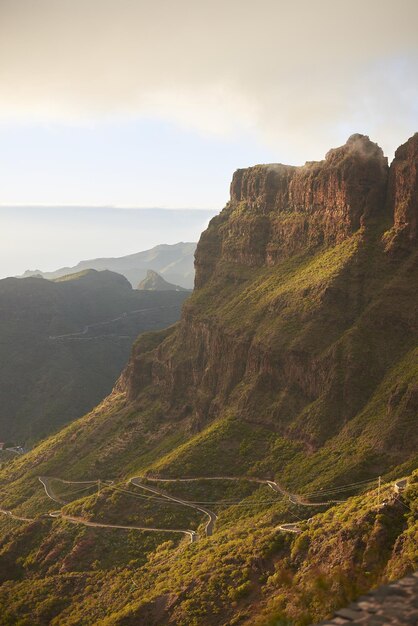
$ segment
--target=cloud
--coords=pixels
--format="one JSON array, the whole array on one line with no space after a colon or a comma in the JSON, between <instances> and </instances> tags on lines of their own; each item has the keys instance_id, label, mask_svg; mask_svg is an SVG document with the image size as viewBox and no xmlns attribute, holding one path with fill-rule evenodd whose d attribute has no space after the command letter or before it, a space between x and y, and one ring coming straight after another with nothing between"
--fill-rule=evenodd
<instances>
[{"instance_id":1,"label":"cloud","mask_svg":"<svg viewBox=\"0 0 418 626\"><path fill-rule=\"evenodd\" d=\"M418 8L417 0L352 0L346 3L332 0L301 0L291 3L280 0L150 0L0 0L0 118L83 121L114 117L160 116L201 132L225 136L241 133L253 133L295 162L308 158L320 158L326 150L354 131L367 132L389 152L418 128L418 41L416 35Z\"/></svg>"}]
</instances>

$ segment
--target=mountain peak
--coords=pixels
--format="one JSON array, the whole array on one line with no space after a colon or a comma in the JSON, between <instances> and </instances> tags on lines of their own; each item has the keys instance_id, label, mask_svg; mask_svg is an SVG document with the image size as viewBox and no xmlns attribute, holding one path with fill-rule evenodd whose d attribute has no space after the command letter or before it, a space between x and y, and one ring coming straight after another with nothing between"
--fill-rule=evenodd
<instances>
[{"instance_id":1,"label":"mountain peak","mask_svg":"<svg viewBox=\"0 0 418 626\"><path fill-rule=\"evenodd\" d=\"M350 156L365 159L371 159L375 158L382 162L387 168L387 160L384 156L383 151L378 144L370 140L369 136L357 133L351 135L343 146L329 150L325 158L326 161L333 161L336 155L338 158Z\"/></svg>"},{"instance_id":2,"label":"mountain peak","mask_svg":"<svg viewBox=\"0 0 418 626\"><path fill-rule=\"evenodd\" d=\"M238 263L253 267L272 266L295 254L314 250L322 246L331 246L344 240L385 212L385 196L388 174L388 163L381 148L364 135L356 134L350 137L344 145L330 150L321 162L308 162L303 166L298 167L279 164L259 165L235 171L231 185L231 200L222 213L211 221L209 227L202 235L196 254L196 287L202 286L206 281L219 261Z\"/></svg>"},{"instance_id":3,"label":"mountain peak","mask_svg":"<svg viewBox=\"0 0 418 626\"><path fill-rule=\"evenodd\" d=\"M54 279L53 282L57 283L70 282L81 282L92 287L93 286L100 288L104 288L111 287L109 288L119 287L130 290L131 286L126 277L119 273L108 270L85 269L78 272L68 274Z\"/></svg>"},{"instance_id":4,"label":"mountain peak","mask_svg":"<svg viewBox=\"0 0 418 626\"><path fill-rule=\"evenodd\" d=\"M137 288L138 290L165 291L186 291L188 290L178 285L175 285L167 281L159 274L155 271L151 269L147 270L146 277L138 284Z\"/></svg>"}]
</instances>

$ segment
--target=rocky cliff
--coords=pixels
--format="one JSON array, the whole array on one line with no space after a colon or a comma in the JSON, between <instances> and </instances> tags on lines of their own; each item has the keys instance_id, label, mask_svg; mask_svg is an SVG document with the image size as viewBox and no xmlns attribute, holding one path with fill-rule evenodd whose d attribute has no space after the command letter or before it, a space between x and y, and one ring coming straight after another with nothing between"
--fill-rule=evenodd
<instances>
[{"instance_id":1,"label":"rocky cliff","mask_svg":"<svg viewBox=\"0 0 418 626\"><path fill-rule=\"evenodd\" d=\"M418 360L417 135L399 149L389 170L379 147L358 134L320 161L297 168L280 165L252 167L234 174L230 202L202 235L196 254L196 289L184 306L180 322L164 330L142 334L136 342L128 365L113 391L97 408L0 470L1 528L11 531L0 540L0 608L7 624L100 624L126 626L139 623L207 626L279 623L301 626L323 618L373 586L405 574L418 566L416 545L418 488L416 471L401 494L393 490L392 480L412 474L418 463ZM58 503L49 501L37 477L44 477L68 505L61 511L76 518L57 519L46 514ZM139 492L139 479L147 490L157 477L159 490L176 498L175 502ZM199 516L191 503L208 506L217 520L205 539L208 512ZM199 539L190 547L178 529L195 529ZM366 494L367 485L376 486L379 475L383 486ZM135 524L141 531L121 530ZM276 491L265 484L276 480Z\"/></svg>"},{"instance_id":2,"label":"rocky cliff","mask_svg":"<svg viewBox=\"0 0 418 626\"><path fill-rule=\"evenodd\" d=\"M232 180L230 201L202 235L196 251L196 293L186 306L180 324L151 351L139 341L119 386L127 390L129 400L137 400L149 384L161 391L170 419L188 417L195 430L229 410L241 418L266 424L314 449L360 415L396 361L406 355L407 341L416 336L416 319L410 310L397 309L396 303L409 296L416 265L415 257L397 264L385 250L393 250L402 239L413 253L416 240L417 206L416 201L417 134L398 150L390 169L381 149L366 136L352 135L344 146L329 151L324 160L299 167L264 165L236 171ZM399 433L397 446L404 443Z\"/></svg>"},{"instance_id":3,"label":"rocky cliff","mask_svg":"<svg viewBox=\"0 0 418 626\"><path fill-rule=\"evenodd\" d=\"M393 227L387 237L389 250L398 249L409 249L417 244L418 236L418 132L408 142L398 148L395 154L395 158L390 169L387 199L388 209L393 220Z\"/></svg>"},{"instance_id":4,"label":"rocky cliff","mask_svg":"<svg viewBox=\"0 0 418 626\"><path fill-rule=\"evenodd\" d=\"M221 259L253 266L267 265L271 266L300 251L311 250L320 245L331 245L339 242L356 231L367 220L378 217L384 212L388 169L387 161L381 149L366 136L352 135L344 146L329 151L322 162L307 162L302 168L282 165L267 165L257 166L236 171L231 184L231 200L222 214L213 219L207 231L202 235L196 254L196 287L201 287L210 275L216 262Z\"/></svg>"}]
</instances>

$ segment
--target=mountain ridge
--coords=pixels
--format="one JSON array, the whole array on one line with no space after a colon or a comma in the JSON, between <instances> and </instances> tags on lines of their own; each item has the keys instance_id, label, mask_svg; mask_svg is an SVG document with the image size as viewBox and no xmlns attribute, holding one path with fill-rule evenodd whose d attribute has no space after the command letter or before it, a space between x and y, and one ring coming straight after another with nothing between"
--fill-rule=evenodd
<instances>
[{"instance_id":1,"label":"mountain ridge","mask_svg":"<svg viewBox=\"0 0 418 626\"><path fill-rule=\"evenodd\" d=\"M120 257L100 257L83 261L72 267L63 267L51 272L43 272L39 270L28 270L19 278L25 278L35 275L48 279L53 279L76 273L85 269L94 269L100 271L107 270L114 271L125 276L134 288L146 275L147 269L152 269L160 273L171 282L177 283L186 288L193 288L194 275L193 258L196 246L195 242L180 242L176 244L160 244L150 249Z\"/></svg>"},{"instance_id":2,"label":"mountain ridge","mask_svg":"<svg viewBox=\"0 0 418 626\"><path fill-rule=\"evenodd\" d=\"M48 439L0 472L3 506L21 516L37 515L34 525L10 532L0 544L0 571L6 572L0 598L11 618L48 614L52 624L88 623L115 626L174 624L178 626L278 624L303 626L328 615L374 585L404 575L418 566L417 484L418 344L418 254L414 226L418 212L417 183L418 133L399 149L389 170L379 147L358 134L319 163L289 169L285 166L256 166L234 176L230 202L202 234L196 253L196 288L177 323L166 329L139 336L128 364L110 395L89 414ZM146 537L99 534L98 530L71 527L62 520L41 519L52 507L40 488L38 475L77 481L109 479L100 491L76 498L63 509L66 514L89 521L167 528L193 528L200 538L189 546L151 532ZM203 536L207 518L197 526L196 511L142 496L129 478L160 479L161 489L179 499L209 507L218 516L212 536ZM389 481L411 474L405 495L397 495ZM66 584L65 600L60 601L53 589ZM295 521L302 525L300 535L285 529ZM381 476L384 491L367 489ZM268 480L282 486L281 494L271 489ZM77 579L77 590L69 589L69 578ZM50 600L49 609L38 596Z\"/></svg>"}]
</instances>

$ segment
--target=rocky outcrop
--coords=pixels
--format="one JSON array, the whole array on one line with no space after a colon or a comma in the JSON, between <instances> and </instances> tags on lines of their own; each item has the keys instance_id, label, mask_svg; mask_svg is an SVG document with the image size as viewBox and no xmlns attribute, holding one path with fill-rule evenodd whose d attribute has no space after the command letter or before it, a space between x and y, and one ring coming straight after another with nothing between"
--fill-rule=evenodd
<instances>
[{"instance_id":1,"label":"rocky outcrop","mask_svg":"<svg viewBox=\"0 0 418 626\"><path fill-rule=\"evenodd\" d=\"M393 217L394 225L386 236L387 249L392 252L408 249L418 242L418 133L415 133L407 142L398 148L390 168L387 202L390 213Z\"/></svg>"},{"instance_id":2,"label":"rocky outcrop","mask_svg":"<svg viewBox=\"0 0 418 626\"><path fill-rule=\"evenodd\" d=\"M344 146L329 151L324 160L299 167L280 165L260 165L236 172L231 183L231 200L202 235L197 248L195 294L185 306L180 323L169 334L155 338L151 350L138 343L123 381L130 401L136 401L145 388L155 389L164 403L164 411L172 420L188 417L195 428L200 428L230 406L243 419L262 422L285 434L315 446L336 433L360 411L395 360L401 357L407 344L406 337L413 337L415 322L407 309L397 310L399 300L410 300L410 285L407 279L418 268L410 266L381 298L389 273L396 270L381 244L381 236L390 219L389 208L395 207L395 230L402 219L399 198L408 197L409 217L414 200L400 183L400 171L408 187L414 179L414 168L394 166L391 175L402 188L393 193L392 204L386 199L389 167L381 149L364 135L352 135ZM283 290L280 274L283 261L291 258L296 278ZM325 261L310 273L305 286L303 268L315 258L330 252ZM395 164L411 157L411 146L397 152Z\"/></svg>"},{"instance_id":3,"label":"rocky outcrop","mask_svg":"<svg viewBox=\"0 0 418 626\"><path fill-rule=\"evenodd\" d=\"M301 167L279 165L260 165L235 172L231 185L231 199L223 213L212 221L207 231L202 234L196 254L196 287L202 287L210 276L219 259L251 266L274 265L294 254L311 250L321 245L330 245L338 243L384 211L388 168L387 161L381 149L367 137L362 135L352 135L344 146L329 151L323 161L307 163Z\"/></svg>"}]
</instances>

